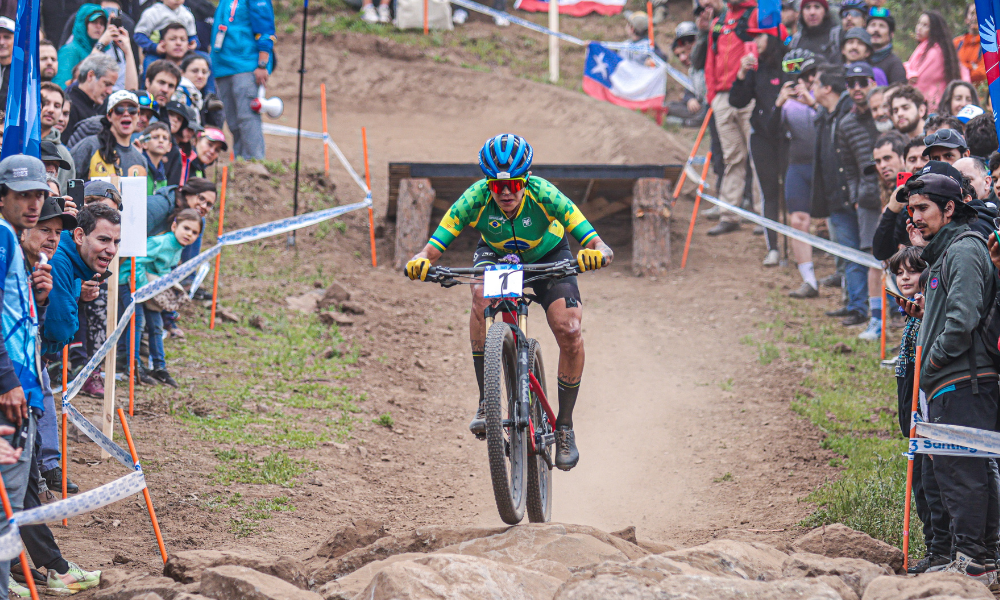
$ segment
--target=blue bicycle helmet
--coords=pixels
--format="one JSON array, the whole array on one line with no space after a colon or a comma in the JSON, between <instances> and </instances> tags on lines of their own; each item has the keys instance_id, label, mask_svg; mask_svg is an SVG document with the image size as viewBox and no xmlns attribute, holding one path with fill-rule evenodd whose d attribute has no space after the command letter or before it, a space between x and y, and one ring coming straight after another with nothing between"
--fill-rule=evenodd
<instances>
[{"instance_id":1,"label":"blue bicycle helmet","mask_svg":"<svg viewBox=\"0 0 1000 600\"><path fill-rule=\"evenodd\" d=\"M500 134L488 140L484 145L479 154L479 165L486 177L492 179L504 179L521 177L526 175L532 163L533 151L531 147L523 137L513 134Z\"/></svg>"}]
</instances>

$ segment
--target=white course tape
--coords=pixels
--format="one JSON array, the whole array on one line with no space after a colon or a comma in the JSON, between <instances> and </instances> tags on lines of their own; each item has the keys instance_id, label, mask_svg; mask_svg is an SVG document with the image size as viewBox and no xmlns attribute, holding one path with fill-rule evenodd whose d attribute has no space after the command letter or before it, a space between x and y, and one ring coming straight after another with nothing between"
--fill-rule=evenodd
<instances>
[{"instance_id":1,"label":"white course tape","mask_svg":"<svg viewBox=\"0 0 1000 600\"><path fill-rule=\"evenodd\" d=\"M63 404L64 406L73 398L77 395L88 377L99 365L107 354L117 343L118 339L130 322L130 318L134 311L134 305L130 304L126 309L122 317L112 335L108 336L105 342L101 345L97 351L88 361L75 379L68 384L66 392L63 395Z\"/></svg>"},{"instance_id":2,"label":"white course tape","mask_svg":"<svg viewBox=\"0 0 1000 600\"><path fill-rule=\"evenodd\" d=\"M826 239L818 237L764 217L738 207L732 206L708 194L700 193L700 197L723 209L730 211L747 220L777 232L787 237L807 243L811 246L860 265L877 269L883 269L882 263L870 254L838 244ZM699 185L703 183L699 173L695 172L689 165L685 167L689 179Z\"/></svg>"},{"instance_id":3,"label":"white course tape","mask_svg":"<svg viewBox=\"0 0 1000 600\"><path fill-rule=\"evenodd\" d=\"M12 560L18 557L22 550L22 546L19 527L14 519L11 519L8 526L0 537L0 561L7 561Z\"/></svg>"},{"instance_id":4,"label":"white course tape","mask_svg":"<svg viewBox=\"0 0 1000 600\"><path fill-rule=\"evenodd\" d=\"M355 210L366 208L371 205L370 193L363 202L321 210L264 224L230 232L223 235L219 238L219 243L224 246L250 242L277 235L317 224Z\"/></svg>"},{"instance_id":5,"label":"white course tape","mask_svg":"<svg viewBox=\"0 0 1000 600\"><path fill-rule=\"evenodd\" d=\"M973 448L927 438L911 438L909 441L909 447L908 452L912 453L974 457L997 458L1000 454L993 453Z\"/></svg>"},{"instance_id":6,"label":"white course tape","mask_svg":"<svg viewBox=\"0 0 1000 600\"><path fill-rule=\"evenodd\" d=\"M195 294L202 284L210 271L210 267L207 263L203 263L198 269L191 285L188 298L193 299Z\"/></svg>"},{"instance_id":7,"label":"white course tape","mask_svg":"<svg viewBox=\"0 0 1000 600\"><path fill-rule=\"evenodd\" d=\"M917 435L929 438L936 442L974 449L982 453L1000 454L1000 433L996 432L961 426L935 423L924 423L918 422L916 426Z\"/></svg>"},{"instance_id":8,"label":"white course tape","mask_svg":"<svg viewBox=\"0 0 1000 600\"><path fill-rule=\"evenodd\" d=\"M77 494L73 497L47 504L22 512L14 513L13 520L20 526L25 526L57 521L89 512L121 500L140 492L147 487L143 472L139 468L128 475L89 491Z\"/></svg>"},{"instance_id":9,"label":"white course tape","mask_svg":"<svg viewBox=\"0 0 1000 600\"><path fill-rule=\"evenodd\" d=\"M136 290L134 296L135 302L141 303L146 301L185 279L195 271L202 264L210 260L222 250L222 244L217 244L193 258L181 264L166 276L159 278Z\"/></svg>"},{"instance_id":10,"label":"white course tape","mask_svg":"<svg viewBox=\"0 0 1000 600\"><path fill-rule=\"evenodd\" d=\"M69 402L63 402L63 409L67 414L68 419L79 429L100 447L107 452L124 466L130 469L135 467L130 453L103 434L101 430L85 417Z\"/></svg>"},{"instance_id":11,"label":"white course tape","mask_svg":"<svg viewBox=\"0 0 1000 600\"><path fill-rule=\"evenodd\" d=\"M301 130L301 136L308 139L316 139L323 140L325 144L329 146L352 178L365 194L370 196L370 191L362 178L358 174L346 158L340 149L328 134L303 130ZM298 130L290 127L272 124L264 123L262 127L264 133L285 137L295 137Z\"/></svg>"}]
</instances>

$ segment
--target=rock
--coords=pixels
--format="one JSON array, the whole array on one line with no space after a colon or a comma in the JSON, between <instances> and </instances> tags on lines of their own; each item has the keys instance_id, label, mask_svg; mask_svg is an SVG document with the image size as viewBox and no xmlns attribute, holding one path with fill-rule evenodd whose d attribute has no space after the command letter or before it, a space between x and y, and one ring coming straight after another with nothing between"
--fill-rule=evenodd
<instances>
[{"instance_id":1,"label":"rock","mask_svg":"<svg viewBox=\"0 0 1000 600\"><path fill-rule=\"evenodd\" d=\"M446 554L434 554L412 560L397 562L378 572L360 596L368 600L479 600L485 598L493 598L509 600L550 600L561 584L558 579L536 572L475 557Z\"/></svg>"},{"instance_id":2,"label":"rock","mask_svg":"<svg viewBox=\"0 0 1000 600\"><path fill-rule=\"evenodd\" d=\"M676 550L673 546L659 542L642 539L637 539L637 545L652 554L659 554Z\"/></svg>"},{"instance_id":3,"label":"rock","mask_svg":"<svg viewBox=\"0 0 1000 600\"><path fill-rule=\"evenodd\" d=\"M172 600L181 593L189 590L183 585L167 577L146 575L137 576L133 574L123 581L109 586L98 591L93 597L97 600L132 600L141 595L151 593L157 594L165 600Z\"/></svg>"},{"instance_id":4,"label":"rock","mask_svg":"<svg viewBox=\"0 0 1000 600\"><path fill-rule=\"evenodd\" d=\"M634 545L639 545L636 536L636 530L635 526L629 526L617 532L611 532L610 535L617 537L626 541Z\"/></svg>"},{"instance_id":5,"label":"rock","mask_svg":"<svg viewBox=\"0 0 1000 600\"><path fill-rule=\"evenodd\" d=\"M318 559L311 562L310 578L318 585L353 572L370 563L399 554L414 552L428 553L469 540L490 536L506 531L508 527L484 528L452 528L436 526L438 527L422 527L412 531L384 536L367 546L353 550L337 558L327 559ZM362 459L368 452L363 446L358 446L359 452L363 452Z\"/></svg>"},{"instance_id":6,"label":"rock","mask_svg":"<svg viewBox=\"0 0 1000 600\"><path fill-rule=\"evenodd\" d=\"M832 352L842 354L849 354L853 352L853 350L850 346L843 342L839 342L830 348Z\"/></svg>"},{"instance_id":7,"label":"rock","mask_svg":"<svg viewBox=\"0 0 1000 600\"><path fill-rule=\"evenodd\" d=\"M933 598L939 600L945 597L956 597L966 599L976 599L991 600L995 597L983 584L956 573L935 572L906 577L883 576L877 578L869 584L861 600L912 600Z\"/></svg>"},{"instance_id":8,"label":"rock","mask_svg":"<svg viewBox=\"0 0 1000 600\"><path fill-rule=\"evenodd\" d=\"M365 310L363 306L356 302L344 301L340 306L342 312L351 314L360 315L365 314Z\"/></svg>"},{"instance_id":9,"label":"rock","mask_svg":"<svg viewBox=\"0 0 1000 600\"><path fill-rule=\"evenodd\" d=\"M818 554L829 557L858 558L876 564L886 564L896 573L902 573L903 555L901 550L873 538L865 533L854 530L842 524L837 523L814 529L793 543L793 548L796 552Z\"/></svg>"},{"instance_id":10,"label":"rock","mask_svg":"<svg viewBox=\"0 0 1000 600\"><path fill-rule=\"evenodd\" d=\"M223 321L234 323L238 323L240 320L240 316L234 312L226 308L218 307L218 314Z\"/></svg>"},{"instance_id":11,"label":"rock","mask_svg":"<svg viewBox=\"0 0 1000 600\"><path fill-rule=\"evenodd\" d=\"M247 175L252 175L267 178L272 177L266 166L258 162L248 161L243 164L242 172Z\"/></svg>"},{"instance_id":12,"label":"rock","mask_svg":"<svg viewBox=\"0 0 1000 600\"><path fill-rule=\"evenodd\" d=\"M99 589L105 589L119 584L124 582L135 574L123 569L113 568L102 570L101 580L99 585Z\"/></svg>"},{"instance_id":13,"label":"rock","mask_svg":"<svg viewBox=\"0 0 1000 600\"><path fill-rule=\"evenodd\" d=\"M759 542L741 542L722 539L699 546L665 553L660 556L688 564L698 569L720 576L735 576L743 579L767 581L781 578L782 568L787 556L773 547Z\"/></svg>"},{"instance_id":14,"label":"rock","mask_svg":"<svg viewBox=\"0 0 1000 600\"><path fill-rule=\"evenodd\" d=\"M440 552L475 556L510 565L521 566L540 560L547 560L563 565L569 569L581 568L607 561L625 562L645 556L646 552L637 546L605 532L586 526L551 523L543 523L518 526L492 536L478 538L441 549Z\"/></svg>"},{"instance_id":15,"label":"rock","mask_svg":"<svg viewBox=\"0 0 1000 600\"><path fill-rule=\"evenodd\" d=\"M259 315L253 315L248 321L248 325L256 329L263 331L267 328L267 324L263 317Z\"/></svg>"},{"instance_id":16,"label":"rock","mask_svg":"<svg viewBox=\"0 0 1000 600\"><path fill-rule=\"evenodd\" d=\"M287 556L275 557L270 553L251 547L245 547L238 551L198 550L183 551L172 554L164 567L163 574L180 583L190 583L200 580L205 569L229 565L246 567L283 580L303 589L309 589L308 580L299 561Z\"/></svg>"},{"instance_id":17,"label":"rock","mask_svg":"<svg viewBox=\"0 0 1000 600\"><path fill-rule=\"evenodd\" d=\"M152 592L147 593L143 594L133 597L133 600L164 600L163 597L156 593Z\"/></svg>"},{"instance_id":18,"label":"rock","mask_svg":"<svg viewBox=\"0 0 1000 600\"><path fill-rule=\"evenodd\" d=\"M716 577L692 575L669 575L657 581L625 575L599 574L597 576L572 580L563 585L552 600L604 600L612 598L627 598L631 600L683 599L688 600L787 600L793 598L797 600L842 600L841 596L829 585L814 579L801 579L770 581L750 581L732 577Z\"/></svg>"},{"instance_id":19,"label":"rock","mask_svg":"<svg viewBox=\"0 0 1000 600\"><path fill-rule=\"evenodd\" d=\"M349 326L354 324L354 320L346 315L336 312L321 312L319 315L319 319L324 325L331 326L335 324L342 326Z\"/></svg>"},{"instance_id":20,"label":"rock","mask_svg":"<svg viewBox=\"0 0 1000 600\"><path fill-rule=\"evenodd\" d=\"M326 600L352 600L366 588L372 581L376 574L391 565L400 562L414 560L428 555L420 552L410 552L390 556L386 559L372 562L340 578L329 581L321 586L316 591Z\"/></svg>"},{"instance_id":21,"label":"rock","mask_svg":"<svg viewBox=\"0 0 1000 600\"><path fill-rule=\"evenodd\" d=\"M339 283L335 282L328 287L318 303L318 310L325 310L333 306L337 306L350 300L351 296L350 292Z\"/></svg>"},{"instance_id":22,"label":"rock","mask_svg":"<svg viewBox=\"0 0 1000 600\"><path fill-rule=\"evenodd\" d=\"M318 303L323 296L323 292L319 290L312 290L298 296L291 296L284 298L289 308L307 314L316 312Z\"/></svg>"},{"instance_id":23,"label":"rock","mask_svg":"<svg viewBox=\"0 0 1000 600\"><path fill-rule=\"evenodd\" d=\"M202 573L199 591L202 595L219 600L321 600L321 596L313 592L299 588L285 581L243 566L226 565L205 569Z\"/></svg>"},{"instance_id":24,"label":"rock","mask_svg":"<svg viewBox=\"0 0 1000 600\"><path fill-rule=\"evenodd\" d=\"M316 551L317 556L325 558L337 558L351 551L371 544L387 534L384 524L380 522L367 519L358 519L336 530Z\"/></svg>"},{"instance_id":25,"label":"rock","mask_svg":"<svg viewBox=\"0 0 1000 600\"><path fill-rule=\"evenodd\" d=\"M831 575L822 575L815 578L817 580L825 583L835 590L840 595L843 600L860 600L859 595L839 577Z\"/></svg>"},{"instance_id":26,"label":"rock","mask_svg":"<svg viewBox=\"0 0 1000 600\"><path fill-rule=\"evenodd\" d=\"M114 556L112 559L112 564L127 564L132 562L132 558L125 554L119 551Z\"/></svg>"},{"instance_id":27,"label":"rock","mask_svg":"<svg viewBox=\"0 0 1000 600\"><path fill-rule=\"evenodd\" d=\"M883 565L877 565L861 559L851 558L832 558L810 553L796 553L787 558L782 569L782 575L787 578L805 578L825 576L835 576L842 580L858 597L862 596L869 583L878 577L892 574L890 570Z\"/></svg>"}]
</instances>

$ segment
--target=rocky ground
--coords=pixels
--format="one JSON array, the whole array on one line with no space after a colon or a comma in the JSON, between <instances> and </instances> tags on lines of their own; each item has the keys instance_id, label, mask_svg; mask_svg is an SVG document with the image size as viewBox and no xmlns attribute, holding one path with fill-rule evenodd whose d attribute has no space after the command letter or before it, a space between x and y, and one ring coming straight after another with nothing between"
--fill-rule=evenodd
<instances>
[{"instance_id":1,"label":"rocky ground","mask_svg":"<svg viewBox=\"0 0 1000 600\"><path fill-rule=\"evenodd\" d=\"M491 598L510 600L699 599L728 600L938 600L994 598L984 585L956 574L938 573L906 577L895 574L903 569L901 551L839 524L819 528L780 548L759 542L743 542L721 539L697 546L675 550L666 545L636 538L635 527L610 534L588 526L555 523L489 528L427 527L390 535L380 523L363 520L340 528L306 557L276 557L268 551L245 547L238 551L184 551L172 556L161 576L131 577L123 571L109 571L96 600L457 600Z\"/></svg>"}]
</instances>

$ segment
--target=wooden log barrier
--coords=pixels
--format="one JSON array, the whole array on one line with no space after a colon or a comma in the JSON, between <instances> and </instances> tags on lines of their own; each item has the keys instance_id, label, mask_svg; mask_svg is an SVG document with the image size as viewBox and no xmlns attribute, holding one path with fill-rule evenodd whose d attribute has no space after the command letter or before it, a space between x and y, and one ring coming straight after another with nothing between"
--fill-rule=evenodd
<instances>
[{"instance_id":1,"label":"wooden log barrier","mask_svg":"<svg viewBox=\"0 0 1000 600\"><path fill-rule=\"evenodd\" d=\"M670 188L671 182L660 178L639 178L633 187L632 217L633 229L633 258L632 267L634 276L645 276L662 275L671 268L670 239L670 223L671 219L670 204L671 192Z\"/></svg>"},{"instance_id":2,"label":"wooden log barrier","mask_svg":"<svg viewBox=\"0 0 1000 600\"><path fill-rule=\"evenodd\" d=\"M435 192L428 178L405 178L400 180L397 204L396 237L395 242L395 265L397 269L402 269L411 257L423 249L429 236L430 222L435 196Z\"/></svg>"}]
</instances>

